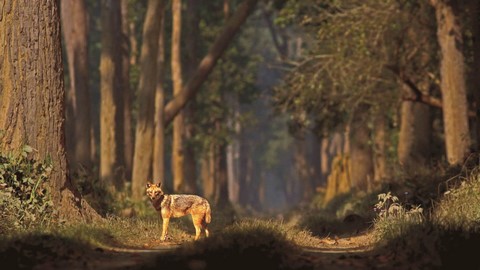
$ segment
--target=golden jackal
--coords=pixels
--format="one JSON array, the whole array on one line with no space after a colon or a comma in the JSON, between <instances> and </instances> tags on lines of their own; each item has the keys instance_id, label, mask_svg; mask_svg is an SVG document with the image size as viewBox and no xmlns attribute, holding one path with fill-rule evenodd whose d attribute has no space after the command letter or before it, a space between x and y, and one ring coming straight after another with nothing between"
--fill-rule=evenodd
<instances>
[{"instance_id":1,"label":"golden jackal","mask_svg":"<svg viewBox=\"0 0 480 270\"><path fill-rule=\"evenodd\" d=\"M161 188L162 183L154 184L147 183L146 188L146 192L156 210L160 212L163 220L163 224L161 240L165 241L168 231L169 219L172 217L180 217L191 214L196 233L195 240L199 238L201 233L201 229L203 228L207 237L210 235L206 225L211 222L211 209L207 200L196 195L176 194L168 195L163 192Z\"/></svg>"}]
</instances>

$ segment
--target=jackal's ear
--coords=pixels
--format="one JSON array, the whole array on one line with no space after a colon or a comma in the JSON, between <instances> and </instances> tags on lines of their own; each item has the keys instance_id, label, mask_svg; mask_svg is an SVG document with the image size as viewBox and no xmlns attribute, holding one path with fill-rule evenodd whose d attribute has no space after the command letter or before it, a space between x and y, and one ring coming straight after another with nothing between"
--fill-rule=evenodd
<instances>
[{"instance_id":1,"label":"jackal's ear","mask_svg":"<svg viewBox=\"0 0 480 270\"><path fill-rule=\"evenodd\" d=\"M160 182L155 185L159 188L163 187L162 186L162 182Z\"/></svg>"},{"instance_id":2,"label":"jackal's ear","mask_svg":"<svg viewBox=\"0 0 480 270\"><path fill-rule=\"evenodd\" d=\"M146 188L150 188L151 186L150 182L149 184L148 182L146 185Z\"/></svg>"}]
</instances>

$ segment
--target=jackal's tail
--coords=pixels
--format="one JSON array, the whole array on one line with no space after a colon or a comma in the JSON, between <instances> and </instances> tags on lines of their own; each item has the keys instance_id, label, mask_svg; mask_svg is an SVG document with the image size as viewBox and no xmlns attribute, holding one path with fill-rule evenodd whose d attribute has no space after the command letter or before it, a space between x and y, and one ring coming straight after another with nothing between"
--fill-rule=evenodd
<instances>
[{"instance_id":1,"label":"jackal's tail","mask_svg":"<svg viewBox=\"0 0 480 270\"><path fill-rule=\"evenodd\" d=\"M210 206L208 202L206 202L206 206L205 219L205 223L207 223L207 224L211 222L211 210Z\"/></svg>"}]
</instances>

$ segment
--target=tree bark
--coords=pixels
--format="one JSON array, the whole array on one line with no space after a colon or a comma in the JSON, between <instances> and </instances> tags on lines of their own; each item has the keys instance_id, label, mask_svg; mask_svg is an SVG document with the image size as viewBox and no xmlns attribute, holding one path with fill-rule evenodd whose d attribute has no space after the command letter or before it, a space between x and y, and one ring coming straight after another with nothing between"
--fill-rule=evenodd
<instances>
[{"instance_id":1,"label":"tree bark","mask_svg":"<svg viewBox=\"0 0 480 270\"><path fill-rule=\"evenodd\" d=\"M450 164L454 165L462 162L469 151L470 143L470 138L468 122L468 107L466 95L465 61L462 49L463 44L462 31L459 23L461 19L457 13L460 11L459 3L450 1L446 2L442 0L430 0L436 11L437 25L437 36L441 51L441 87L443 106L443 117L447 159Z\"/></svg>"},{"instance_id":2,"label":"tree bark","mask_svg":"<svg viewBox=\"0 0 480 270\"><path fill-rule=\"evenodd\" d=\"M387 158L387 122L388 120L386 115L382 112L377 112L377 115L375 116L374 129L374 147L373 151L374 155L374 182L378 182L385 181L389 176L389 172Z\"/></svg>"},{"instance_id":3,"label":"tree bark","mask_svg":"<svg viewBox=\"0 0 480 270\"><path fill-rule=\"evenodd\" d=\"M302 196L302 201L306 203L310 201L314 193L314 189L309 172L309 165L307 161L306 142L305 136L302 136L302 138L295 138L294 147L294 158L295 168L297 172L297 177L301 184Z\"/></svg>"},{"instance_id":4,"label":"tree bark","mask_svg":"<svg viewBox=\"0 0 480 270\"><path fill-rule=\"evenodd\" d=\"M183 146L185 151L184 160L185 193L197 193L198 191L196 180L197 179L196 172L196 154L193 142L195 134L195 129L194 118L196 107L196 102L194 97L184 110L185 123L185 142ZM186 71L185 71L187 78L192 76L198 63L199 54L198 45L200 41L199 35L200 31L199 27L200 21L199 10L203 2L199 0L187 0L187 13L185 30L186 30L185 40L186 58Z\"/></svg>"},{"instance_id":5,"label":"tree bark","mask_svg":"<svg viewBox=\"0 0 480 270\"><path fill-rule=\"evenodd\" d=\"M174 96L178 95L181 91L183 85L182 74L181 46L182 16L182 0L173 0L172 3L172 52L171 63L173 86L173 92ZM180 193L184 192L185 187L184 166L184 139L185 133L184 112L180 111L176 116L173 122L172 160L173 186L175 192Z\"/></svg>"},{"instance_id":6,"label":"tree bark","mask_svg":"<svg viewBox=\"0 0 480 270\"><path fill-rule=\"evenodd\" d=\"M61 5L62 25L67 56L70 84L66 94L68 116L66 123L67 134L70 134L66 139L67 152L69 157L70 173L76 173L81 170L85 170L87 174L91 173L92 166L91 153L91 138L90 133L91 125L90 98L88 84L87 15L85 1L81 0L77 1L69 0L64 0Z\"/></svg>"},{"instance_id":7,"label":"tree bark","mask_svg":"<svg viewBox=\"0 0 480 270\"><path fill-rule=\"evenodd\" d=\"M229 20L221 33L212 45L209 51L199 64L193 76L192 76L179 94L175 95L174 99L169 102L165 107L165 125L168 125L192 97L197 93L201 86L213 69L216 63L233 39L233 38L254 8L258 0L245 0L237 9L234 15Z\"/></svg>"},{"instance_id":8,"label":"tree bark","mask_svg":"<svg viewBox=\"0 0 480 270\"><path fill-rule=\"evenodd\" d=\"M165 182L165 133L163 112L164 106L164 99L165 95L164 91L165 61L165 15L164 8L162 8L161 21L159 27L160 29L158 45L157 66L157 81L155 95L155 112L154 123L155 127L153 161L153 182L158 183Z\"/></svg>"},{"instance_id":9,"label":"tree bark","mask_svg":"<svg viewBox=\"0 0 480 270\"><path fill-rule=\"evenodd\" d=\"M57 1L25 1L3 1L0 13L0 35L3 41L0 45L0 105L2 112L0 116L0 151L5 152L16 151L24 145L30 145L35 151L31 153L32 157L40 160L47 159L51 160L53 167L48 183L53 205L58 211L60 218L69 221L91 220L99 218L98 214L81 198L68 176L68 168L65 150L65 136L64 131L65 115L63 68L61 49L60 14Z\"/></svg>"},{"instance_id":10,"label":"tree bark","mask_svg":"<svg viewBox=\"0 0 480 270\"><path fill-rule=\"evenodd\" d=\"M430 156L430 149L432 122L431 124L430 108L428 105L416 102L408 101L402 101L401 110L401 119L399 135L399 140L397 149L399 164L403 167L406 172L413 173L420 167L427 164ZM403 87L408 87L404 85Z\"/></svg>"},{"instance_id":11,"label":"tree bark","mask_svg":"<svg viewBox=\"0 0 480 270\"><path fill-rule=\"evenodd\" d=\"M132 179L132 196L133 200L138 201L142 199L144 195L144 189L149 177L151 176L151 169L153 150L152 151L154 128L154 104L156 84L158 44L160 28L162 9L164 5L164 1L152 0L148 1L147 11L143 28L143 42L141 50L140 63L140 78L138 92L138 102L139 106L138 117L136 126L134 155Z\"/></svg>"},{"instance_id":12,"label":"tree bark","mask_svg":"<svg viewBox=\"0 0 480 270\"><path fill-rule=\"evenodd\" d=\"M128 17L128 4L129 0L121 0L121 56L122 68L121 83L123 106L122 110L123 112L123 138L124 142L123 147L124 158L123 156L125 179L131 180L133 157L133 138L132 115L132 104L133 94L130 87L130 43L129 39L130 35L130 31Z\"/></svg>"},{"instance_id":13,"label":"tree bark","mask_svg":"<svg viewBox=\"0 0 480 270\"><path fill-rule=\"evenodd\" d=\"M120 124L124 121L119 121L123 115L121 111L120 87L121 65L120 51L117 46L116 42L120 33L120 2L113 0L102 0L102 46L100 63L101 85L100 126L100 180L107 184L111 192L122 188L123 179L121 170L123 157L120 150L123 146L123 129Z\"/></svg>"},{"instance_id":14,"label":"tree bark","mask_svg":"<svg viewBox=\"0 0 480 270\"><path fill-rule=\"evenodd\" d=\"M370 136L370 130L366 124L368 109L365 105L360 105L358 109L354 113L350 126L350 135L349 149L350 147L351 175L352 187L361 191L367 191L374 176L373 155L372 150L369 144Z\"/></svg>"}]
</instances>

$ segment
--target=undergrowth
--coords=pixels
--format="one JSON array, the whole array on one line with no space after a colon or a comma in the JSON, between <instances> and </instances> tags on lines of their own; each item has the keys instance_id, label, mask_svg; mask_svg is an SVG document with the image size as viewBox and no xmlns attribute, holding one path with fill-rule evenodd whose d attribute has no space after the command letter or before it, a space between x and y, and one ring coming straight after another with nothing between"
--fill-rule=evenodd
<instances>
[{"instance_id":1,"label":"undergrowth","mask_svg":"<svg viewBox=\"0 0 480 270\"><path fill-rule=\"evenodd\" d=\"M4 155L0 155L0 234L3 234L18 230L27 230L39 226L46 226L50 224L52 216L55 214L47 187L47 183L52 169L52 165L49 159L42 161L36 160L28 157L30 153L35 150L26 144L20 151L9 153Z\"/></svg>"}]
</instances>

